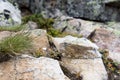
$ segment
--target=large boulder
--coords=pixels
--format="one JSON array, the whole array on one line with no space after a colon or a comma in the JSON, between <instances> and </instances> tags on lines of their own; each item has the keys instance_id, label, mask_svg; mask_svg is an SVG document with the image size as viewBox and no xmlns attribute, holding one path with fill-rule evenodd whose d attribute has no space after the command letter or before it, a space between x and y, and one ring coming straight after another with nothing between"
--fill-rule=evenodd
<instances>
[{"instance_id":1,"label":"large boulder","mask_svg":"<svg viewBox=\"0 0 120 80\"><path fill-rule=\"evenodd\" d=\"M68 16L62 15L56 18L54 23L53 26L54 28L60 30L62 32L64 32L68 34L75 34L77 36L81 36L81 35L85 37L88 37L91 33L92 32L96 29L103 28L107 29L113 32L116 36L120 36L120 25L119 27L120 23L120 22L114 22L116 21L111 22L101 23L102 22L91 21L80 19L75 18Z\"/></svg>"},{"instance_id":2,"label":"large boulder","mask_svg":"<svg viewBox=\"0 0 120 80\"><path fill-rule=\"evenodd\" d=\"M43 55L43 56L47 56L47 51L49 47L49 42L48 41L47 34L46 30L38 29L33 29L35 30L31 30L29 31L30 35L29 35L32 40L32 43L33 47L32 45L33 49L32 50L33 54L38 54L38 56Z\"/></svg>"},{"instance_id":3,"label":"large boulder","mask_svg":"<svg viewBox=\"0 0 120 80\"><path fill-rule=\"evenodd\" d=\"M89 38L97 44L100 48L104 50L108 50L109 52L109 57L118 62L120 62L120 47L119 49L120 45L120 38L114 34L113 33L113 32L106 29L99 28L101 29L95 29L97 30L93 31L89 37Z\"/></svg>"},{"instance_id":4,"label":"large boulder","mask_svg":"<svg viewBox=\"0 0 120 80\"><path fill-rule=\"evenodd\" d=\"M20 10L19 10L17 5L14 5L9 2L6 0L0 0L0 26L12 26L17 24L21 24L21 15L20 12L21 14Z\"/></svg>"},{"instance_id":5,"label":"large boulder","mask_svg":"<svg viewBox=\"0 0 120 80\"><path fill-rule=\"evenodd\" d=\"M81 76L82 78L82 80L109 80L107 78L108 76L106 70L102 61L103 60L99 58L93 59L71 59L63 58L61 62L61 65L65 68L63 69L65 72L66 69L69 70L69 71L71 74L75 74L78 76L76 77ZM77 80L81 80L79 79L74 79ZM65 73L68 74L70 73Z\"/></svg>"},{"instance_id":6,"label":"large boulder","mask_svg":"<svg viewBox=\"0 0 120 80\"><path fill-rule=\"evenodd\" d=\"M6 62L0 63L0 80L69 80L64 74L61 69L58 61L56 60L44 57L36 58L26 55L22 55L22 56L17 57Z\"/></svg>"},{"instance_id":7,"label":"large boulder","mask_svg":"<svg viewBox=\"0 0 120 80\"><path fill-rule=\"evenodd\" d=\"M120 22L108 22L106 26L107 29L113 32L116 36L120 37Z\"/></svg>"},{"instance_id":8,"label":"large boulder","mask_svg":"<svg viewBox=\"0 0 120 80\"><path fill-rule=\"evenodd\" d=\"M62 54L63 57L71 58L75 59L84 58L101 58L101 55L98 50L100 48L96 47L98 46L96 45L87 39L85 38L80 38L69 36L67 36L63 38L55 38L53 39L55 44L58 49Z\"/></svg>"},{"instance_id":9,"label":"large boulder","mask_svg":"<svg viewBox=\"0 0 120 80\"><path fill-rule=\"evenodd\" d=\"M101 58L101 55L98 50L99 49L96 44L92 43L92 42L85 38L80 38L69 36L67 36L63 38L53 38L53 40L59 52L62 53L61 65L63 69L64 73L70 77L69 73L74 74L76 74L76 79L73 78L73 80L81 80L82 77L82 80L107 80L107 73L104 66L103 62Z\"/></svg>"},{"instance_id":10,"label":"large boulder","mask_svg":"<svg viewBox=\"0 0 120 80\"><path fill-rule=\"evenodd\" d=\"M49 13L45 15L50 15L49 17L53 16L57 16L55 14L57 10L58 9L65 14L69 15L69 16L81 18L92 20L103 21L111 21L113 20L120 21L120 14L119 14L120 12L119 7L120 9L119 0L14 0L17 2L21 5L21 7L23 6L29 8L33 13L37 13L45 11L46 14L46 12ZM113 13L114 11L114 15Z\"/></svg>"},{"instance_id":11,"label":"large boulder","mask_svg":"<svg viewBox=\"0 0 120 80\"><path fill-rule=\"evenodd\" d=\"M74 18L72 17L61 15L60 17L56 18L53 26L55 27L53 28L60 30L62 32L64 32L70 34L75 34L80 36L81 35L85 37L88 37L86 36L90 35L90 33L94 31L96 29L101 27L105 27L106 25L102 23L90 21L79 19Z\"/></svg>"}]
</instances>

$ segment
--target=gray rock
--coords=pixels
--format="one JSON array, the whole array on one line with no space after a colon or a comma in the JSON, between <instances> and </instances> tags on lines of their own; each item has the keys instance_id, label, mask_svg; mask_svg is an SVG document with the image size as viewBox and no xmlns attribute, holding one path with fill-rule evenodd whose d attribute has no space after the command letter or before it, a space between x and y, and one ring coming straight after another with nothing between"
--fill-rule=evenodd
<instances>
[{"instance_id":1,"label":"gray rock","mask_svg":"<svg viewBox=\"0 0 120 80\"><path fill-rule=\"evenodd\" d=\"M120 22L108 22L106 26L106 28L112 32L117 36L120 37Z\"/></svg>"},{"instance_id":2,"label":"gray rock","mask_svg":"<svg viewBox=\"0 0 120 80\"><path fill-rule=\"evenodd\" d=\"M37 23L32 21L29 21L26 25L28 29L33 30L33 29L37 29L38 27Z\"/></svg>"},{"instance_id":3,"label":"gray rock","mask_svg":"<svg viewBox=\"0 0 120 80\"><path fill-rule=\"evenodd\" d=\"M92 32L96 29L98 28L108 26L102 23L90 21L79 19L78 19L71 17L62 15L62 16L59 17L55 19L54 25L53 25L55 29L57 29L61 31L61 32L65 32L70 34L83 35L85 37L89 36L91 32Z\"/></svg>"},{"instance_id":4,"label":"gray rock","mask_svg":"<svg viewBox=\"0 0 120 80\"><path fill-rule=\"evenodd\" d=\"M82 18L91 20L104 21L111 21L115 20L116 21L120 21L120 16L119 18L120 14L119 15L120 11L120 7L119 3L120 1L118 0L51 0L53 1L49 0L16 0L21 6L25 6L30 9L33 13L38 13L43 11L47 11L48 14L46 15L51 15L50 17L55 15L55 13L54 13L56 9L58 9L65 14L66 14L73 17Z\"/></svg>"},{"instance_id":5,"label":"gray rock","mask_svg":"<svg viewBox=\"0 0 120 80\"><path fill-rule=\"evenodd\" d=\"M54 38L53 40L56 46L60 52L61 52L63 57L71 58L75 59L84 58L100 58L101 56L101 55L98 50L99 49L96 44L92 43L92 42L85 38L80 38L69 36L67 36L63 38Z\"/></svg>"},{"instance_id":6,"label":"gray rock","mask_svg":"<svg viewBox=\"0 0 120 80\"><path fill-rule=\"evenodd\" d=\"M6 0L0 0L0 26L12 26L17 24L21 24L21 14L19 13L21 13L17 6L12 4Z\"/></svg>"},{"instance_id":7,"label":"gray rock","mask_svg":"<svg viewBox=\"0 0 120 80\"><path fill-rule=\"evenodd\" d=\"M67 16L61 16L57 18L56 17L53 27L54 25L54 29L55 28L61 31L61 32L65 32L73 34L80 34L81 24L80 20L79 19L75 19L71 17Z\"/></svg>"}]
</instances>

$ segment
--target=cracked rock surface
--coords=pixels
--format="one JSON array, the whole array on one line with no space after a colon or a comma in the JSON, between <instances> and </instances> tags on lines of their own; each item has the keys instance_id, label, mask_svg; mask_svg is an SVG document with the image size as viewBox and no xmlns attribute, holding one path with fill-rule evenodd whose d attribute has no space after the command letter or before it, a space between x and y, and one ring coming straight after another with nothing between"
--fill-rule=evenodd
<instances>
[{"instance_id":1,"label":"cracked rock surface","mask_svg":"<svg viewBox=\"0 0 120 80\"><path fill-rule=\"evenodd\" d=\"M64 74L61 69L57 60L55 60L48 58L44 57L36 58L26 55L22 55L22 56L17 57L11 60L6 62L0 63L0 80L69 80Z\"/></svg>"}]
</instances>

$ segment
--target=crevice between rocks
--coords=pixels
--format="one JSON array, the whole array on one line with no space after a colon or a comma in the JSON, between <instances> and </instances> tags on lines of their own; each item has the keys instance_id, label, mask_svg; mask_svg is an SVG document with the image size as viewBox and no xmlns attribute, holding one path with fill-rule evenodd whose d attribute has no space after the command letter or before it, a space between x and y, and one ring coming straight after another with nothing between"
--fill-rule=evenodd
<instances>
[{"instance_id":1,"label":"crevice between rocks","mask_svg":"<svg viewBox=\"0 0 120 80\"><path fill-rule=\"evenodd\" d=\"M83 80L82 76L79 75L81 74L74 74L70 72L67 68L61 65L60 64L62 71L63 69L63 73L71 80Z\"/></svg>"}]
</instances>

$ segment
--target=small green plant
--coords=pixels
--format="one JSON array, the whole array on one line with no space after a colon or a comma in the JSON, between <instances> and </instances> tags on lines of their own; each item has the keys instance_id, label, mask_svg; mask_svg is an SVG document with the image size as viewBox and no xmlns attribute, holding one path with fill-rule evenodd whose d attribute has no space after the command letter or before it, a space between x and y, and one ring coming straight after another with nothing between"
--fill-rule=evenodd
<instances>
[{"instance_id":1,"label":"small green plant","mask_svg":"<svg viewBox=\"0 0 120 80\"><path fill-rule=\"evenodd\" d=\"M0 26L0 31L8 31L15 32L19 31L26 28L25 27L24 25L18 25L16 26L9 26L11 27L4 26Z\"/></svg>"},{"instance_id":2,"label":"small green plant","mask_svg":"<svg viewBox=\"0 0 120 80\"><path fill-rule=\"evenodd\" d=\"M50 18L45 18L40 14L35 14L27 16L26 16L22 19L23 23L24 24L25 24L29 21L32 21L37 23L40 29L46 29L48 33L49 34L55 37L56 36L60 34L60 31L53 28L54 19Z\"/></svg>"},{"instance_id":3,"label":"small green plant","mask_svg":"<svg viewBox=\"0 0 120 80\"><path fill-rule=\"evenodd\" d=\"M49 28L48 33L48 34L53 36L54 37L62 35L62 33L60 31L53 28Z\"/></svg>"},{"instance_id":4,"label":"small green plant","mask_svg":"<svg viewBox=\"0 0 120 80\"><path fill-rule=\"evenodd\" d=\"M45 18L40 14L35 14L27 16L22 19L23 23L24 24L28 22L29 21L33 21L37 23L39 27L39 28L44 29L46 29L48 34L53 36L54 37L58 36L62 33L60 31L53 28L54 19L50 18Z\"/></svg>"},{"instance_id":5,"label":"small green plant","mask_svg":"<svg viewBox=\"0 0 120 80\"><path fill-rule=\"evenodd\" d=\"M77 37L82 37L82 35L72 34L67 33L63 32L62 32L59 30L53 28L54 20L55 19L49 18L45 18L40 14L35 14L27 16L26 16L22 19L23 23L24 24L25 24L29 21L33 21L37 23L39 27L39 28L44 29L46 29L48 34L54 37L63 37L67 35L71 35Z\"/></svg>"},{"instance_id":6,"label":"small green plant","mask_svg":"<svg viewBox=\"0 0 120 80\"><path fill-rule=\"evenodd\" d=\"M0 55L6 55L6 54L10 56L13 56L21 54L22 52L29 49L32 45L31 46L31 41L27 34L25 33L26 34L22 33L20 34L16 34L15 36L11 36L4 39L0 42Z\"/></svg>"},{"instance_id":7,"label":"small green plant","mask_svg":"<svg viewBox=\"0 0 120 80\"><path fill-rule=\"evenodd\" d=\"M23 23L24 24L28 22L29 21L33 21L37 23L39 27L40 28L48 30L48 29L54 27L52 26L54 22L54 19L50 18L45 18L40 14L34 14L32 15L26 16L22 19Z\"/></svg>"},{"instance_id":8,"label":"small green plant","mask_svg":"<svg viewBox=\"0 0 120 80\"><path fill-rule=\"evenodd\" d=\"M46 53L41 49L36 50L33 54L33 56L38 58L42 56L46 56Z\"/></svg>"}]
</instances>

